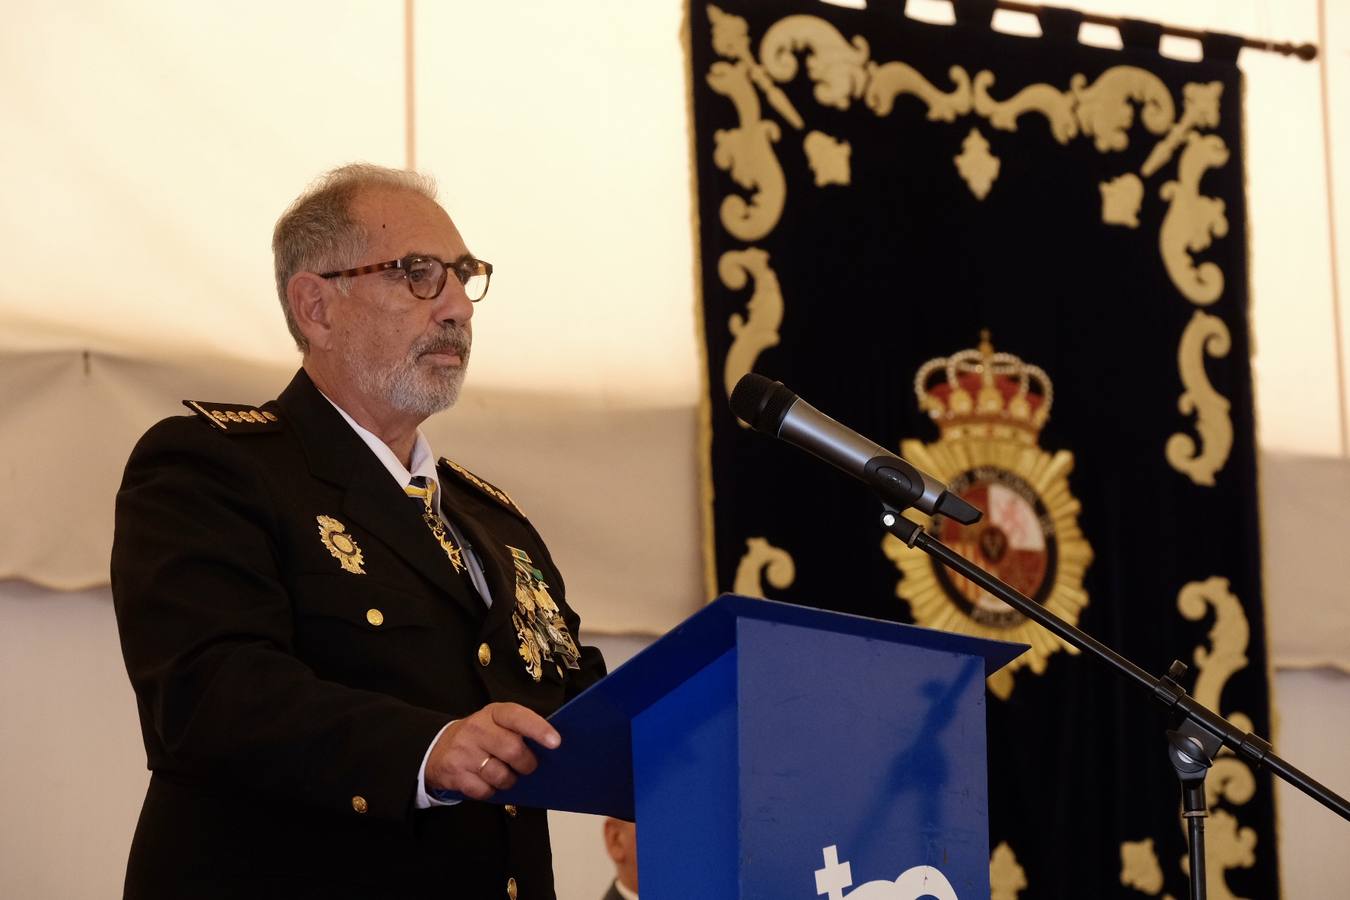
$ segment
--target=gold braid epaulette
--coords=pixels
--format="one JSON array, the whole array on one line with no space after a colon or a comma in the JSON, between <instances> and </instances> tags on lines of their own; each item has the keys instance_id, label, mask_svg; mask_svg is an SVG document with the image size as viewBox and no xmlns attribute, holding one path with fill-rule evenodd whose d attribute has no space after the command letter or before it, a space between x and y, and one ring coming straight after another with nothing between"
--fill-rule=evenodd
<instances>
[{"instance_id":1,"label":"gold braid epaulette","mask_svg":"<svg viewBox=\"0 0 1350 900\"><path fill-rule=\"evenodd\" d=\"M189 400L182 400L183 404L200 417L220 431L231 434L252 434L280 430L282 426L280 418L272 411L247 405Z\"/></svg>"},{"instance_id":2,"label":"gold braid epaulette","mask_svg":"<svg viewBox=\"0 0 1350 900\"><path fill-rule=\"evenodd\" d=\"M447 458L442 457L439 462L465 482L493 499L520 517L526 518L522 510L518 507L507 493Z\"/></svg>"}]
</instances>

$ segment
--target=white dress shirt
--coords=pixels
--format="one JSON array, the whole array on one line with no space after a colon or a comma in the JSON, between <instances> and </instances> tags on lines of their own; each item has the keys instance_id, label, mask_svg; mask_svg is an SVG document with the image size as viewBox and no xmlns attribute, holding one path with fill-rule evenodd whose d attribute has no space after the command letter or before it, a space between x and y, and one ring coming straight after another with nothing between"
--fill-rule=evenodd
<instances>
[{"instance_id":1,"label":"white dress shirt","mask_svg":"<svg viewBox=\"0 0 1350 900\"><path fill-rule=\"evenodd\" d=\"M384 466L402 489L409 487L414 476L423 476L436 484L435 496L437 513L464 554L468 577L482 599L490 608L492 601L481 562L471 545L446 515L444 506L440 501L442 494L436 466L436 460L424 435L418 430L410 461L411 471L404 466L388 445L377 436L357 423L346 411L324 395ZM425 768L432 749L445 730L444 726L433 739L425 752L417 774L416 808L423 809L438 806L454 805L459 801L445 801L435 798L427 792L425 784Z\"/></svg>"}]
</instances>

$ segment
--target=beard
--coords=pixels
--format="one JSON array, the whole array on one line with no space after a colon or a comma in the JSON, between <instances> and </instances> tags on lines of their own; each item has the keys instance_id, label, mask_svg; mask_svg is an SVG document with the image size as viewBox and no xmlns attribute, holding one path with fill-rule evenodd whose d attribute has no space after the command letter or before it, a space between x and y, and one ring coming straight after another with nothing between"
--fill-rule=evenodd
<instances>
[{"instance_id":1,"label":"beard","mask_svg":"<svg viewBox=\"0 0 1350 900\"><path fill-rule=\"evenodd\" d=\"M425 418L453 406L457 400L465 378L471 347L471 336L467 329L450 323L439 333L420 339L411 346L406 357L388 368L375 369L366 361L349 357L346 362L350 371L354 372L360 390L368 396L381 398L393 408ZM452 367L422 365L420 358L427 353L445 353L460 356L460 365Z\"/></svg>"}]
</instances>

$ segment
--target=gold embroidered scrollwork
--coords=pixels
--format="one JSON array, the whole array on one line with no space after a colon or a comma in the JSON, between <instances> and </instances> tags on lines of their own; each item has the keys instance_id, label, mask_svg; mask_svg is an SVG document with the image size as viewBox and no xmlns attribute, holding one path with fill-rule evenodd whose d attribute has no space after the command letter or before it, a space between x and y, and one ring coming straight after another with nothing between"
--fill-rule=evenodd
<instances>
[{"instance_id":1,"label":"gold embroidered scrollwork","mask_svg":"<svg viewBox=\"0 0 1350 900\"><path fill-rule=\"evenodd\" d=\"M1250 640L1250 627L1240 601L1231 591L1228 579L1216 576L1201 582L1190 582L1178 593L1177 606L1183 616L1192 621L1200 621L1211 607L1214 611L1214 620L1209 633L1210 648L1197 647L1193 655L1198 674L1191 692L1197 701L1211 710L1220 711L1222 691L1233 674L1247 666L1246 650ZM1252 770L1244 763L1230 754L1217 758L1206 780L1207 800L1212 805L1221 798L1233 804L1244 804L1254 796L1256 784ZM1253 725L1249 717L1240 711L1227 715L1235 726L1245 731L1252 731Z\"/></svg>"},{"instance_id":2,"label":"gold embroidered scrollwork","mask_svg":"<svg viewBox=\"0 0 1350 900\"><path fill-rule=\"evenodd\" d=\"M995 75L986 69L978 73L973 80L973 108L976 113L988 119L993 128L1011 132L1017 131L1017 118L1029 112L1041 113L1049 122L1052 135L1058 143L1065 144L1078 133L1078 124L1074 115L1073 96L1060 91L1047 84L1034 84L1023 89L1006 101L995 101L987 91L995 82Z\"/></svg>"},{"instance_id":3,"label":"gold embroidered scrollwork","mask_svg":"<svg viewBox=\"0 0 1350 900\"><path fill-rule=\"evenodd\" d=\"M1184 109L1181 117L1162 140L1154 148L1141 168L1143 177L1150 177L1169 161L1177 148L1183 145L1192 131L1198 128L1215 128L1219 123L1219 104L1223 87L1222 82L1211 82L1206 84L1188 83L1183 87Z\"/></svg>"},{"instance_id":4,"label":"gold embroidered scrollwork","mask_svg":"<svg viewBox=\"0 0 1350 900\"><path fill-rule=\"evenodd\" d=\"M1121 864L1120 881L1123 886L1129 887L1146 894L1156 896L1162 889L1164 882L1164 876L1158 860L1153 839L1149 838L1140 841L1126 841L1121 844Z\"/></svg>"},{"instance_id":5,"label":"gold embroidered scrollwork","mask_svg":"<svg viewBox=\"0 0 1350 900\"><path fill-rule=\"evenodd\" d=\"M778 279L769 262L769 254L761 248L724 252L718 263L719 276L726 287L735 291L742 290L753 277L754 289L746 307L746 316L733 312L727 323L734 340L724 362L724 385L728 398L739 379L752 370L760 353L779 343L779 330L784 316L784 303Z\"/></svg>"},{"instance_id":6,"label":"gold embroidered scrollwork","mask_svg":"<svg viewBox=\"0 0 1350 900\"><path fill-rule=\"evenodd\" d=\"M807 74L815 84L814 97L824 105L845 109L862 94L867 80L868 43L858 35L850 43L826 20L806 15L788 16L771 26L761 42L759 60L753 54L746 20L709 5L713 49L727 61L716 62L709 68L707 83L717 93L730 99L737 113L739 126L714 132L714 163L729 174L737 185L753 193L748 198L734 194L724 198L719 211L722 223L730 234L748 243L766 236L777 225L786 202L786 180L774 147L783 134L778 123L763 118L759 94L793 129L804 129L804 119L775 81L791 81L798 73L797 53L805 49ZM819 186L850 183L850 145L813 130L802 143Z\"/></svg>"},{"instance_id":7,"label":"gold embroidered scrollwork","mask_svg":"<svg viewBox=\"0 0 1350 900\"><path fill-rule=\"evenodd\" d=\"M1178 362L1181 379L1185 389L1178 401L1178 408L1183 415L1196 415L1195 427L1201 442L1199 448L1191 434L1175 433L1166 442L1165 457L1171 466L1191 478L1197 485L1210 486L1215 485L1215 475L1226 463L1232 448L1234 433L1229 411L1230 403L1212 387L1205 369L1206 355L1222 359L1231 349L1231 336L1225 323L1220 319L1197 310L1183 333L1178 351Z\"/></svg>"},{"instance_id":8,"label":"gold embroidered scrollwork","mask_svg":"<svg viewBox=\"0 0 1350 900\"><path fill-rule=\"evenodd\" d=\"M979 200L985 199L998 175L1001 167L1001 161L991 153L989 143L978 129L972 128L962 145L962 153L954 158L958 172L966 182L973 195Z\"/></svg>"},{"instance_id":9,"label":"gold embroidered scrollwork","mask_svg":"<svg viewBox=\"0 0 1350 900\"><path fill-rule=\"evenodd\" d=\"M1105 224L1119 224L1131 228L1137 228L1139 224L1138 216L1144 193L1143 184L1139 177L1132 173L1126 173L1110 181L1104 182L1099 185L1102 198L1102 219Z\"/></svg>"},{"instance_id":10,"label":"gold embroidered scrollwork","mask_svg":"<svg viewBox=\"0 0 1350 900\"><path fill-rule=\"evenodd\" d=\"M1225 142L1217 135L1201 135L1191 132L1178 164L1178 178L1162 185L1160 196L1171 203L1160 228L1159 246L1168 273L1178 290L1188 299L1197 304L1207 305L1217 301L1223 292L1224 276L1218 265L1208 261L1196 267L1190 254L1207 250L1214 238L1227 236L1228 226L1223 199L1202 196L1198 185L1207 169L1221 167L1227 163L1229 155Z\"/></svg>"},{"instance_id":11,"label":"gold embroidered scrollwork","mask_svg":"<svg viewBox=\"0 0 1350 900\"><path fill-rule=\"evenodd\" d=\"M948 73L956 88L947 94L935 86L915 69L904 63L896 61L883 64L869 63L867 67L869 78L865 91L865 103L877 116L886 116L893 110L896 98L905 94L916 96L928 107L927 119L931 121L953 122L957 118L970 112L973 104L971 77L962 66L952 66Z\"/></svg>"},{"instance_id":12,"label":"gold embroidered scrollwork","mask_svg":"<svg viewBox=\"0 0 1350 900\"><path fill-rule=\"evenodd\" d=\"M820 131L811 131L804 139L803 146L817 186L822 187L833 184L847 186L851 181L850 161L852 145L846 141L839 141Z\"/></svg>"},{"instance_id":13,"label":"gold embroidered scrollwork","mask_svg":"<svg viewBox=\"0 0 1350 900\"><path fill-rule=\"evenodd\" d=\"M781 130L775 122L762 119L759 97L750 81L746 63L717 62L710 68L707 81L712 90L730 99L738 112L740 123L738 128L717 130L714 135L714 164L730 174L736 185L753 192L750 200L734 193L723 199L720 210L722 224L730 234L746 242L754 241L768 234L778 224L786 199L786 179L772 145L780 138Z\"/></svg>"},{"instance_id":14,"label":"gold embroidered scrollwork","mask_svg":"<svg viewBox=\"0 0 1350 900\"><path fill-rule=\"evenodd\" d=\"M747 540L747 549L738 565L733 585L733 592L744 596L765 597L762 575L773 588L781 590L790 587L795 578L795 564L790 554L772 545L764 537L752 537Z\"/></svg>"},{"instance_id":15,"label":"gold embroidered scrollwork","mask_svg":"<svg viewBox=\"0 0 1350 900\"><path fill-rule=\"evenodd\" d=\"M1137 229L1144 192L1143 178L1154 176L1183 147L1175 179L1164 182L1158 193L1169 205L1159 230L1158 247L1169 277L1182 296L1198 305L1211 305L1222 296L1225 280L1223 270L1211 260L1196 265L1193 255L1209 248L1215 238L1226 237L1228 228L1224 200L1201 195L1200 184L1206 171L1226 165L1230 153L1220 136L1200 134L1197 130L1219 125L1222 82L1188 83L1183 87L1184 112L1174 123L1174 104L1163 82L1149 72L1132 67L1116 67L1105 71L1090 88L1081 74L1071 79L1083 132L1095 135L1099 151L1124 150L1134 111L1129 101L1141 102L1145 127L1157 134L1167 132L1151 151L1137 175L1128 172L1100 184L1103 222ZM1232 435L1228 401L1213 390L1204 374L1202 346L1218 356L1228 353L1229 334L1217 319L1202 326L1213 334L1208 342L1198 340L1199 323L1194 319L1182 335L1179 350L1187 393L1181 398L1182 413L1199 412L1197 427L1206 444L1205 453L1197 455L1194 439L1184 434L1173 435L1164 450L1169 463L1201 485L1214 486L1216 472L1223 466L1231 449Z\"/></svg>"},{"instance_id":16,"label":"gold embroidered scrollwork","mask_svg":"<svg viewBox=\"0 0 1350 900\"><path fill-rule=\"evenodd\" d=\"M1249 665L1246 653L1250 639L1250 627L1240 599L1231 592L1229 579L1215 576L1202 581L1187 583L1179 592L1177 602L1178 610L1188 620L1201 621L1212 607L1214 618L1208 635L1210 647L1198 646L1192 655L1198 674L1191 692L1197 701L1213 711L1222 712L1221 701L1223 690L1232 675ZM1207 826L1207 873L1211 896L1228 900L1234 898L1225 881L1226 871L1233 868L1254 866L1257 836L1253 828L1242 826L1230 811L1212 808L1221 801L1236 806L1249 802L1255 794L1256 782L1253 772L1245 762L1225 751L1217 758L1206 779L1207 802L1213 811ZM1236 727L1250 732L1254 726L1248 716L1239 711L1227 715Z\"/></svg>"},{"instance_id":17,"label":"gold embroidered scrollwork","mask_svg":"<svg viewBox=\"0 0 1350 900\"><path fill-rule=\"evenodd\" d=\"M1211 710L1219 710L1221 693L1229 677L1249 664L1245 654L1249 641L1250 631L1245 613L1238 598L1231 593L1228 579L1216 576L1201 582L1192 582L1184 586L1178 594L1177 607L1184 617L1192 621L1200 621L1212 606L1216 617L1209 633L1211 648L1197 647L1194 653L1194 662L1200 673L1191 692L1197 701ZM1251 722L1242 715L1241 729L1251 730Z\"/></svg>"},{"instance_id":18,"label":"gold embroidered scrollwork","mask_svg":"<svg viewBox=\"0 0 1350 900\"><path fill-rule=\"evenodd\" d=\"M1255 863L1256 832L1251 827L1242 827L1234 816L1225 809L1212 810L1206 825L1206 845L1207 899L1212 900L1245 900L1232 892L1226 881L1227 871L1234 868L1251 868ZM1189 859L1183 856L1180 861L1182 870L1189 871Z\"/></svg>"},{"instance_id":19,"label":"gold embroidered scrollwork","mask_svg":"<svg viewBox=\"0 0 1350 900\"><path fill-rule=\"evenodd\" d=\"M1085 75L1075 74L1070 80L1070 90L1075 99L1075 114L1083 134L1094 137L1096 149L1103 153L1124 150L1128 145L1128 129L1133 125L1134 111L1131 101L1141 104L1140 119L1148 130L1155 134L1162 134L1171 126L1175 113L1175 105L1170 92L1162 80L1147 70L1131 66L1115 66L1106 70L1089 86Z\"/></svg>"},{"instance_id":20,"label":"gold embroidered scrollwork","mask_svg":"<svg viewBox=\"0 0 1350 900\"><path fill-rule=\"evenodd\" d=\"M846 111L852 100L861 96L867 79L866 65L871 51L865 38L855 35L850 43L828 22L818 17L806 15L792 15L779 20L767 30L760 46L760 62L766 72L778 82L791 82L798 72L797 52L807 50L806 67L809 79L815 84L814 97L823 105Z\"/></svg>"},{"instance_id":21,"label":"gold embroidered scrollwork","mask_svg":"<svg viewBox=\"0 0 1350 900\"><path fill-rule=\"evenodd\" d=\"M1198 672L1192 695L1207 708L1220 713L1223 688L1234 673L1246 667L1250 628L1240 599L1231 592L1229 579L1216 576L1186 584L1178 593L1177 606L1182 615L1190 621L1201 621L1212 608L1214 617L1208 636L1210 647L1198 646L1192 656ZM1230 810L1215 807L1220 801L1236 807L1249 802L1255 794L1256 778L1248 765L1225 750L1217 757L1206 778L1206 799L1212 813L1206 825L1206 868L1208 896L1222 900L1238 900L1225 880L1229 869L1253 867L1258 837L1254 829L1242 826ZM1155 897L1162 891L1163 877L1152 838L1121 844L1121 884ZM1251 718L1240 712L1231 712L1227 718L1244 731L1252 730ZM1179 859L1181 871L1188 871L1188 858Z\"/></svg>"},{"instance_id":22,"label":"gold embroidered scrollwork","mask_svg":"<svg viewBox=\"0 0 1350 900\"><path fill-rule=\"evenodd\" d=\"M747 23L740 17L728 14L711 4L708 8L712 30L712 42L714 50L721 56L744 64L746 74L751 81L764 92L771 105L795 128L799 129L804 126L802 118L786 95L774 85L770 77L756 60L751 49Z\"/></svg>"},{"instance_id":23,"label":"gold embroidered scrollwork","mask_svg":"<svg viewBox=\"0 0 1350 900\"><path fill-rule=\"evenodd\" d=\"M1028 887L1025 871L1018 862L1014 852L1008 843L1005 841L1000 843L991 855L990 866L990 885L991 889L990 900L1017 900L1022 890Z\"/></svg>"},{"instance_id":24,"label":"gold embroidered scrollwork","mask_svg":"<svg viewBox=\"0 0 1350 900\"><path fill-rule=\"evenodd\" d=\"M777 224L786 201L786 180L773 146L782 134L777 122L764 119L756 86L772 88L769 98L775 109L784 106L800 121L800 117L754 61L749 49L748 29L744 19L726 14L710 5L714 50L733 62L719 61L711 64L706 81L713 91L728 98L737 112L739 123L737 128L717 130L714 134L714 165L728 172L737 185L752 193L750 199L734 194L723 199L720 209L720 220L729 233L746 242L757 240L770 232Z\"/></svg>"}]
</instances>

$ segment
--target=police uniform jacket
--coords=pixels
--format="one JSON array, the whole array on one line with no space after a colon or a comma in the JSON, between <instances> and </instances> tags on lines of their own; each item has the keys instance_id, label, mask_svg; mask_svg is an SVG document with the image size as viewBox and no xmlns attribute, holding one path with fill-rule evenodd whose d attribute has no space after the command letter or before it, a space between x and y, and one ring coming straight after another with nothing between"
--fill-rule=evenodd
<instances>
[{"instance_id":1,"label":"police uniform jacket","mask_svg":"<svg viewBox=\"0 0 1350 900\"><path fill-rule=\"evenodd\" d=\"M133 450L118 497L111 575L120 639L136 696L151 776L125 878L127 897L342 897L553 898L550 850L544 811L474 803L415 810L416 775L427 749L441 727L494 701L514 701L546 715L604 674L599 652L582 646L579 670L546 661L528 672L516 624L518 560L528 560L556 603L574 641L580 624L564 596L563 581L537 532L502 491L441 460L442 504L482 561L494 604L489 609L447 555L395 480L301 370L277 400L258 408L198 403L198 415L169 418L152 427Z\"/></svg>"}]
</instances>

